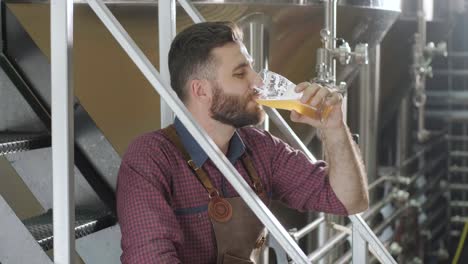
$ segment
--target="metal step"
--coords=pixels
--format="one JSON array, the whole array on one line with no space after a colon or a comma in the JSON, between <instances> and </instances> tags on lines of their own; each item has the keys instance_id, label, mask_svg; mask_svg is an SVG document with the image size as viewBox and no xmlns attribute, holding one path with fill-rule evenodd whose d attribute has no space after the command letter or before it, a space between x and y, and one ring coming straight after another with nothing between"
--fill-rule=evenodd
<instances>
[{"instance_id":1,"label":"metal step","mask_svg":"<svg viewBox=\"0 0 468 264\"><path fill-rule=\"evenodd\" d=\"M110 211L104 211L98 212L81 209L77 209L75 215L75 238L77 239L99 231L115 224L116 220ZM24 220L23 223L42 248L46 251L53 248L53 217L52 210L48 210L47 213Z\"/></svg>"},{"instance_id":2,"label":"metal step","mask_svg":"<svg viewBox=\"0 0 468 264\"><path fill-rule=\"evenodd\" d=\"M29 133L7 132L0 132L0 156L12 153L47 147L50 147L51 143L51 139L49 134L41 133Z\"/></svg>"}]
</instances>

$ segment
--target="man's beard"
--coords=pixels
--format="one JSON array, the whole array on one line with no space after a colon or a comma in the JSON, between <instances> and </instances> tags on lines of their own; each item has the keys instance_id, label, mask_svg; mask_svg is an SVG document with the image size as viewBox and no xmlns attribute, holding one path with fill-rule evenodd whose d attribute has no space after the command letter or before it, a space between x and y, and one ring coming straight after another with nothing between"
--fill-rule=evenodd
<instances>
[{"instance_id":1,"label":"man's beard","mask_svg":"<svg viewBox=\"0 0 468 264\"><path fill-rule=\"evenodd\" d=\"M210 110L212 118L224 124L230 125L236 128L240 128L245 126L258 124L263 121L264 115L263 109L259 106L253 107L251 110L247 109L248 104L254 99L254 94L250 93L245 96L235 95L229 95L223 92L221 85L217 81L213 81L214 92L213 95L213 101Z\"/></svg>"}]
</instances>

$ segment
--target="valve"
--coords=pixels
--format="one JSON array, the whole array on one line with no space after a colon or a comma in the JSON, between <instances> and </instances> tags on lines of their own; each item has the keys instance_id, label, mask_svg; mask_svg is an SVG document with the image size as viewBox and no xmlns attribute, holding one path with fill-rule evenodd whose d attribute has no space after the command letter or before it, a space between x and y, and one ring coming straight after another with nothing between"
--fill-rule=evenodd
<instances>
[{"instance_id":1,"label":"valve","mask_svg":"<svg viewBox=\"0 0 468 264\"><path fill-rule=\"evenodd\" d=\"M347 93L347 84L344 82L340 82L338 86L336 88L339 93L343 94L343 95Z\"/></svg>"},{"instance_id":2,"label":"valve","mask_svg":"<svg viewBox=\"0 0 468 264\"><path fill-rule=\"evenodd\" d=\"M391 255L395 256L401 254L402 250L403 250L401 246L400 246L398 242L392 242L390 245L389 252L390 250Z\"/></svg>"},{"instance_id":3,"label":"valve","mask_svg":"<svg viewBox=\"0 0 468 264\"><path fill-rule=\"evenodd\" d=\"M436 47L435 43L434 45L434 42L429 42L424 49L424 53L425 51L429 56L440 55L446 57L447 55L447 43L445 42L439 42Z\"/></svg>"},{"instance_id":4,"label":"valve","mask_svg":"<svg viewBox=\"0 0 468 264\"><path fill-rule=\"evenodd\" d=\"M342 44L336 48L336 56L341 64L344 65L349 64L349 63L351 59L351 49L348 43L343 40L341 42Z\"/></svg>"},{"instance_id":5,"label":"valve","mask_svg":"<svg viewBox=\"0 0 468 264\"><path fill-rule=\"evenodd\" d=\"M356 45L354 52L352 52L350 47L348 43L342 39L338 39L341 40L336 44L340 44L335 50L331 51L332 54L334 58L337 58L340 63L340 64L345 65L350 63L351 58L353 58L356 63L361 65L363 64L367 64L368 62L368 44L366 43L361 43Z\"/></svg>"},{"instance_id":6,"label":"valve","mask_svg":"<svg viewBox=\"0 0 468 264\"><path fill-rule=\"evenodd\" d=\"M423 66L421 66L417 68L418 74L422 75L423 76L427 76L431 78L433 77L433 73L432 66L427 65L427 66L425 65Z\"/></svg>"},{"instance_id":7,"label":"valve","mask_svg":"<svg viewBox=\"0 0 468 264\"><path fill-rule=\"evenodd\" d=\"M368 64L368 44L366 43L360 43L356 45L354 53L354 61L358 64L362 65L363 64Z\"/></svg>"},{"instance_id":8,"label":"valve","mask_svg":"<svg viewBox=\"0 0 468 264\"><path fill-rule=\"evenodd\" d=\"M410 194L406 191L402 190L396 190L393 194L395 200L400 203L404 203L404 202L408 201L409 195Z\"/></svg>"},{"instance_id":9,"label":"valve","mask_svg":"<svg viewBox=\"0 0 468 264\"><path fill-rule=\"evenodd\" d=\"M324 45L327 41L329 41L331 33L330 31L326 29L322 29L320 32L321 40Z\"/></svg>"}]
</instances>

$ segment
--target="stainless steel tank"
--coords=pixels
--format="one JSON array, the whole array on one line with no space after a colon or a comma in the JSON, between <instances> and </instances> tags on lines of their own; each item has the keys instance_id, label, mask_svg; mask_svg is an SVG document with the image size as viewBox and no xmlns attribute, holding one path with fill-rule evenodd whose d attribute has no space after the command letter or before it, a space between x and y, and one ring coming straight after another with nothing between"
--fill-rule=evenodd
<instances>
[{"instance_id":1,"label":"stainless steel tank","mask_svg":"<svg viewBox=\"0 0 468 264\"><path fill-rule=\"evenodd\" d=\"M119 153L123 153L130 140L139 134L159 127L159 96L144 78L84 1L75 1L74 26L74 70L75 94L81 103ZM262 13L271 18L270 49L269 68L286 76L294 82L308 80L314 77L316 49L321 46L319 32L323 27L324 15L323 2L319 0L291 1L282 0L264 1L234 0L236 1L192 1L207 20L230 20L237 21L252 13ZM380 42L399 14L400 2L393 0L348 0L338 2L337 36L346 39L352 47L361 42L365 42L372 46ZM133 1L107 0L106 2L113 13L153 63L158 66L158 19L157 0L137 0ZM49 6L48 1L35 0L23 1L8 0L6 5L16 17L40 50L46 57L50 57ZM177 12L177 27L178 31L192 24L191 20L179 6ZM338 68L338 78L350 81L355 75L356 66Z\"/></svg>"}]
</instances>

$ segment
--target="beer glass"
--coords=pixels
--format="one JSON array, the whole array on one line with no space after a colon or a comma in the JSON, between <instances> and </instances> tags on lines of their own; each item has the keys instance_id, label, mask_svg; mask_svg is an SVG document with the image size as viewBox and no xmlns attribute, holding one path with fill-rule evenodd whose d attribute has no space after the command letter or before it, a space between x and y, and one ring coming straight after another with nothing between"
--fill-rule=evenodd
<instances>
[{"instance_id":1,"label":"beer glass","mask_svg":"<svg viewBox=\"0 0 468 264\"><path fill-rule=\"evenodd\" d=\"M316 106L314 106L300 102L302 96L302 92L298 93L294 91L296 85L282 75L267 70L263 70L258 73L256 83L258 84L255 88L258 95L257 103L273 108L292 111L293 110L301 114L317 120L324 121L328 116L332 108L331 106L326 106L323 101Z\"/></svg>"}]
</instances>

